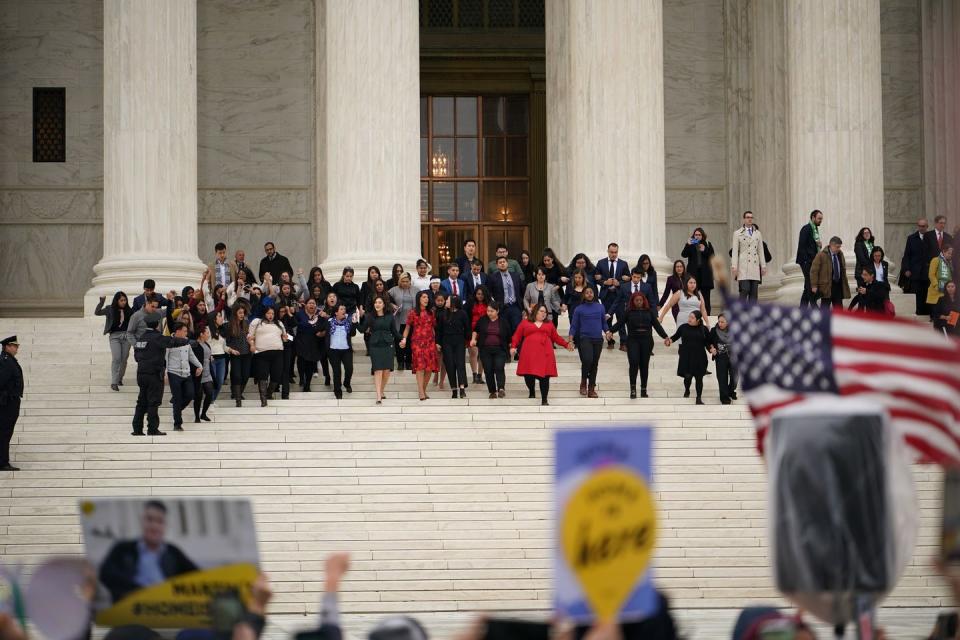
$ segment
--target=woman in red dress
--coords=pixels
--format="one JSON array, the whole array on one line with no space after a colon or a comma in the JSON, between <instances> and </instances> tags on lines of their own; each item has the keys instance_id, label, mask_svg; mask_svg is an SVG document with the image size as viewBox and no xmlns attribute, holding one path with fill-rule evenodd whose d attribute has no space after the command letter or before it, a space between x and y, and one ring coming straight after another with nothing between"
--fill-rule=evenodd
<instances>
[{"instance_id":1,"label":"woman in red dress","mask_svg":"<svg viewBox=\"0 0 960 640\"><path fill-rule=\"evenodd\" d=\"M566 341L560 336L554 324L547 321L548 313L544 304L535 304L528 315L528 319L521 322L514 334L511 347L511 356L515 355L518 346L523 343L516 374L523 376L531 398L535 397L535 380L539 382L541 397L541 405L548 405L549 379L558 375L553 348L553 342L569 350L573 350L573 344Z\"/></svg>"},{"instance_id":2,"label":"woman in red dress","mask_svg":"<svg viewBox=\"0 0 960 640\"><path fill-rule=\"evenodd\" d=\"M427 400L426 389L431 373L439 371L435 331L436 320L431 305L430 296L426 291L422 291L417 294L414 308L407 315L405 328L400 344L401 349L405 349L409 338L412 352L412 370L416 377L420 401Z\"/></svg>"}]
</instances>

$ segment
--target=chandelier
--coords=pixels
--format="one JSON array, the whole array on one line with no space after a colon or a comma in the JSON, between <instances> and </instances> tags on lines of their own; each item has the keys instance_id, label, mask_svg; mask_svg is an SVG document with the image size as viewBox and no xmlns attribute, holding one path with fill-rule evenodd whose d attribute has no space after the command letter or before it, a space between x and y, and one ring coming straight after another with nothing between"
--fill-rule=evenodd
<instances>
[{"instance_id":1,"label":"chandelier","mask_svg":"<svg viewBox=\"0 0 960 640\"><path fill-rule=\"evenodd\" d=\"M432 164L432 175L443 177L448 175L448 158L442 150L434 153L431 160Z\"/></svg>"}]
</instances>

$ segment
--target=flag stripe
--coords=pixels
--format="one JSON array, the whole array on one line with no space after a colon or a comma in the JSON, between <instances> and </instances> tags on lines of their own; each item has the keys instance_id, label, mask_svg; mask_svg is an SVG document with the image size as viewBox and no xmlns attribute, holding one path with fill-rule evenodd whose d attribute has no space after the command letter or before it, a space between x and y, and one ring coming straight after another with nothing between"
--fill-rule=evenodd
<instances>
[{"instance_id":1,"label":"flag stripe","mask_svg":"<svg viewBox=\"0 0 960 640\"><path fill-rule=\"evenodd\" d=\"M894 342L886 343L872 339L847 338L834 336L833 343L835 348L845 348L864 352L877 353L928 360L934 362L956 364L958 360L958 354L955 350L940 348L933 346L924 346L905 344L901 342Z\"/></svg>"},{"instance_id":2,"label":"flag stripe","mask_svg":"<svg viewBox=\"0 0 960 640\"><path fill-rule=\"evenodd\" d=\"M882 388L878 388L865 384L850 384L840 386L841 395L851 395L865 393L874 393L882 395L887 395L893 398L914 403L921 408L939 414L945 414L947 418L955 422L960 422L960 409L949 402L935 396L920 394L907 390L893 390L884 392Z\"/></svg>"},{"instance_id":3,"label":"flag stripe","mask_svg":"<svg viewBox=\"0 0 960 640\"><path fill-rule=\"evenodd\" d=\"M960 371L954 373L949 370L933 371L928 369L920 370L908 367L875 362L862 362L860 363L835 363L835 367L842 373L851 372L864 375L872 375L895 374L901 376L905 379L914 378L919 380L931 382L950 387L960 394Z\"/></svg>"}]
</instances>

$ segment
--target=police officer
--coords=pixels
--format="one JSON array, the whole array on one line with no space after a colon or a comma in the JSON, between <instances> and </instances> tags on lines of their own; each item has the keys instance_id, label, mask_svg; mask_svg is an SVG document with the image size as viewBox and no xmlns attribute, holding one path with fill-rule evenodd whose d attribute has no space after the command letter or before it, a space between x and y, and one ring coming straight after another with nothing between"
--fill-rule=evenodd
<instances>
[{"instance_id":1,"label":"police officer","mask_svg":"<svg viewBox=\"0 0 960 640\"><path fill-rule=\"evenodd\" d=\"M188 339L164 336L158 331L159 323L155 318L146 321L147 329L134 344L134 354L137 364L137 380L139 391L133 422L133 437L146 435L161 436L167 435L159 430L159 418L158 409L162 400L166 348L185 346L189 344ZM147 418L147 433L144 435L143 426L145 414Z\"/></svg>"},{"instance_id":2,"label":"police officer","mask_svg":"<svg viewBox=\"0 0 960 640\"><path fill-rule=\"evenodd\" d=\"M22 370L15 357L18 351L19 344L16 336L11 336L0 341L2 348L0 355L0 471L20 471L10 464L9 447L19 415L21 399L23 395L24 383Z\"/></svg>"}]
</instances>

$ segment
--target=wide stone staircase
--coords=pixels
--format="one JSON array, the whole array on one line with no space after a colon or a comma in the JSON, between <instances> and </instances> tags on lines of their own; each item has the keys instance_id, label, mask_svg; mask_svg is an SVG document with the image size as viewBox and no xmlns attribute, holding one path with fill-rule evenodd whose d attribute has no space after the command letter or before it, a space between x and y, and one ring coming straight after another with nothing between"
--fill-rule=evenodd
<instances>
[{"instance_id":1,"label":"wide stone staircase","mask_svg":"<svg viewBox=\"0 0 960 640\"><path fill-rule=\"evenodd\" d=\"M133 358L120 393L109 390L109 350L100 319L1 319L0 335L18 334L27 386L22 413L13 442L13 457L22 472L0 474L0 557L3 563L32 566L49 554L82 554L76 501L90 496L250 496L254 501L263 568L272 578L278 624L301 625L319 609L324 555L333 550L351 550L354 562L340 601L352 630L387 612L413 613L434 624L441 638L473 611L511 611L545 616L551 606L552 432L563 428L639 424L655 427L654 486L661 520L654 579L679 611L689 637L727 637L736 609L758 601L782 603L773 587L767 549L765 470L755 451L754 431L743 399L730 406L719 405L715 376L705 378L705 407L682 397L682 382L676 375L676 347L656 346L648 399L629 400L625 353L606 350L600 362L599 399L580 398L577 354L557 350L560 375L551 386L550 407L529 399L513 364L508 366L507 399L489 400L485 388L470 387L467 400L451 400L448 391L431 387L429 402L418 402L413 374L395 373L382 406L375 405L368 360L358 339L353 392L339 402L315 379L312 392L260 407L251 384L244 408L234 408L226 390L211 412L211 423L185 423L185 433L172 433L166 393L161 411L162 438L134 438L129 435L136 390ZM938 545L942 475L933 467L914 469L922 523L916 555L881 617L916 636L927 631L936 607L951 606L945 587L930 566Z\"/></svg>"}]
</instances>

